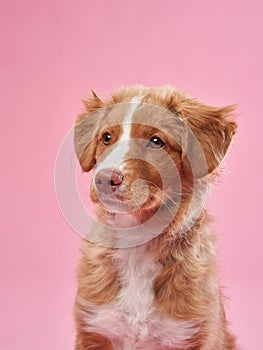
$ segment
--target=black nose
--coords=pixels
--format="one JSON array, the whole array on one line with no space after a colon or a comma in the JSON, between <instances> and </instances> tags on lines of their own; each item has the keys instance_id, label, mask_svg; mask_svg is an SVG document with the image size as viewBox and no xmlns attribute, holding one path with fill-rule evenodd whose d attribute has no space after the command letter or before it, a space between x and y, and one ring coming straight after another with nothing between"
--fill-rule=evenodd
<instances>
[{"instance_id":1,"label":"black nose","mask_svg":"<svg viewBox=\"0 0 263 350\"><path fill-rule=\"evenodd\" d=\"M95 177L95 183L98 191L103 192L101 193L108 194L114 192L121 184L123 180L123 176L121 172L119 170L110 168L108 169L103 169L98 172Z\"/></svg>"}]
</instances>

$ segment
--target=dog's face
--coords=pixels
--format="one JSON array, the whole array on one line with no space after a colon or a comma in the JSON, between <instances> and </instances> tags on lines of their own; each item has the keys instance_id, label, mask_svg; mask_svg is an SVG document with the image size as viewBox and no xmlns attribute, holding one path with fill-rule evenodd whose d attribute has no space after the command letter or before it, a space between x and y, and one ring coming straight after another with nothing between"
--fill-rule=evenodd
<instances>
[{"instance_id":1,"label":"dog's face","mask_svg":"<svg viewBox=\"0 0 263 350\"><path fill-rule=\"evenodd\" d=\"M236 128L236 123L226 120L233 111L233 106L218 108L202 105L185 94L170 87L158 88L145 88L138 86L118 91L113 95L111 100L103 101L93 93L93 97L85 102L86 111L78 117L75 126L75 147L83 171L95 170L91 187L91 198L94 203L110 213L126 213L143 216L143 213L155 212L160 206L165 205L170 201L178 203L191 192L195 179L205 178L217 168L227 151Z\"/></svg>"}]
</instances>

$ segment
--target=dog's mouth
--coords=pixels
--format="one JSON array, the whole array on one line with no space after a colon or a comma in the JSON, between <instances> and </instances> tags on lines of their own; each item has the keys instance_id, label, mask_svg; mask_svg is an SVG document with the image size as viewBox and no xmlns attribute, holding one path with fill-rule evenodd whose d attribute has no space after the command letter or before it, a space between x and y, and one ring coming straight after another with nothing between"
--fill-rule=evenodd
<instances>
[{"instance_id":1,"label":"dog's mouth","mask_svg":"<svg viewBox=\"0 0 263 350\"><path fill-rule=\"evenodd\" d=\"M147 231L150 235L164 229L174 217L180 204L180 192L176 186L170 186L170 182L163 190L163 181L156 176L151 176L152 182L143 176L134 178L134 174L128 173L120 173L112 170L107 172L96 172L91 185L90 197L94 204L95 214L100 221L115 228L132 228L137 229L143 225L146 230L143 234ZM140 231L139 235L143 232Z\"/></svg>"},{"instance_id":2,"label":"dog's mouth","mask_svg":"<svg viewBox=\"0 0 263 350\"><path fill-rule=\"evenodd\" d=\"M149 210L157 209L162 202L161 196L162 196L161 190L151 189L145 189L145 188L138 190L128 190L124 188L122 188L110 193L102 193L97 191L93 191L92 199L95 204L101 206L106 211L110 213L116 213L136 215L141 212Z\"/></svg>"},{"instance_id":3,"label":"dog's mouth","mask_svg":"<svg viewBox=\"0 0 263 350\"><path fill-rule=\"evenodd\" d=\"M164 195L162 185L162 179L158 176L145 176L148 174L136 174L136 172L121 172L117 169L104 169L96 172L92 182L90 195L95 207L97 213L99 217L111 222L119 227L129 227L146 222L153 218L161 206L165 206ZM152 181L148 180L147 177L152 179ZM101 213L107 214L102 216ZM114 218L114 222L110 221Z\"/></svg>"}]
</instances>

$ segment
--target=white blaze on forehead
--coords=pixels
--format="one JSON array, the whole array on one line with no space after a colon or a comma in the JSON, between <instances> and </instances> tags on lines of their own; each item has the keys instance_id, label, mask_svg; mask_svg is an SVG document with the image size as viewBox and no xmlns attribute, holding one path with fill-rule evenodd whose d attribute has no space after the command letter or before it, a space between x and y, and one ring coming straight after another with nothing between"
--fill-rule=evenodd
<instances>
[{"instance_id":1,"label":"white blaze on forehead","mask_svg":"<svg viewBox=\"0 0 263 350\"><path fill-rule=\"evenodd\" d=\"M139 104L141 99L142 98L138 96L134 96L131 101L131 105L130 105L127 113L124 120L122 125L123 131L120 141L124 141L129 140L130 136L131 127L133 115Z\"/></svg>"},{"instance_id":2,"label":"white blaze on forehead","mask_svg":"<svg viewBox=\"0 0 263 350\"><path fill-rule=\"evenodd\" d=\"M102 170L102 169L120 167L122 162L125 160L125 157L129 149L129 143L131 131L132 123L133 116L141 101L142 97L140 96L134 96L131 101L129 107L122 124L122 128L123 132L119 140L112 148L112 150L103 161L98 164L95 170L95 174Z\"/></svg>"}]
</instances>

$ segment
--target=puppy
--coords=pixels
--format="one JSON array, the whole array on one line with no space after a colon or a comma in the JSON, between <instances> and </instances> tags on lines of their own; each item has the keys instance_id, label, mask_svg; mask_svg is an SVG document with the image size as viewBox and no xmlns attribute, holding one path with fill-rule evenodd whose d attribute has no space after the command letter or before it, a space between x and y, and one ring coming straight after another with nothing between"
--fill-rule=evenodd
<instances>
[{"instance_id":1,"label":"puppy","mask_svg":"<svg viewBox=\"0 0 263 350\"><path fill-rule=\"evenodd\" d=\"M93 171L90 194L94 207L96 219L82 245L82 256L78 271L78 288L75 305L75 316L77 332L75 350L102 349L129 350L133 349L154 350L161 349L172 350L238 350L234 337L228 331L217 274L215 254L215 238L209 227L209 216L204 208L205 197L211 183L219 173L218 169L229 148L237 126L232 117L235 106L218 108L202 104L181 91L169 86L158 88L148 88L141 86L118 89L109 100L102 100L92 91L92 97L84 101L85 111L76 119L74 140L77 157L84 172Z\"/></svg>"}]
</instances>

